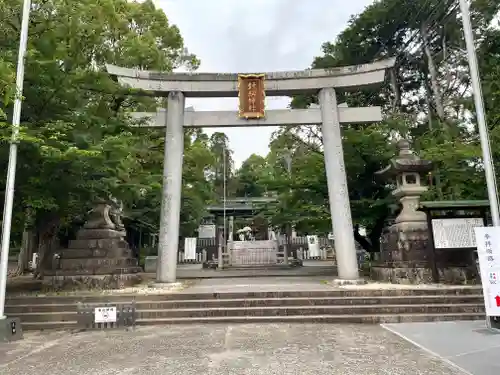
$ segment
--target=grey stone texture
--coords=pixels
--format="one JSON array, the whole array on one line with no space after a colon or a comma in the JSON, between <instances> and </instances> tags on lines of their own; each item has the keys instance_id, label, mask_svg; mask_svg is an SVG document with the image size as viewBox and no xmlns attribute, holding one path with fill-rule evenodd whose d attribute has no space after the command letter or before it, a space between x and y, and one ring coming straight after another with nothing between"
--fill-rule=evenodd
<instances>
[{"instance_id":1,"label":"grey stone texture","mask_svg":"<svg viewBox=\"0 0 500 375\"><path fill-rule=\"evenodd\" d=\"M485 328L485 320L468 322L463 321L451 322L439 322L387 324L384 327L409 341L441 358L445 361L461 368L469 374L478 375L496 375L500 373L500 364L498 357L500 350L500 331L490 331Z\"/></svg>"},{"instance_id":2,"label":"grey stone texture","mask_svg":"<svg viewBox=\"0 0 500 375\"><path fill-rule=\"evenodd\" d=\"M303 324L247 324L243 325L176 326L139 328L134 331L115 330L70 334L62 331L46 334L28 333L23 341L7 344L0 344L0 374L5 375L24 375L28 373L59 375L116 375L132 374L151 375L176 374L239 375L243 374L290 375L326 374L337 375L384 374L419 375L458 375L463 373L378 326Z\"/></svg>"},{"instance_id":3,"label":"grey stone texture","mask_svg":"<svg viewBox=\"0 0 500 375\"><path fill-rule=\"evenodd\" d=\"M98 202L86 222L78 232L75 240L70 241L68 248L61 251L59 255L59 260L53 269L45 272L46 276L54 276L54 283L60 286L67 280L76 279L75 285L85 285L90 283L89 288L101 284L106 287L104 281L108 280L102 275L115 275L134 274L141 271L137 260L132 256L132 252L125 239L126 233L118 215L108 203ZM91 280L94 275L102 276L95 281ZM116 277L107 278L112 282Z\"/></svg>"},{"instance_id":4,"label":"grey stone texture","mask_svg":"<svg viewBox=\"0 0 500 375\"><path fill-rule=\"evenodd\" d=\"M23 332L21 322L19 318L8 317L4 319L0 319L0 342L9 342L23 339Z\"/></svg>"}]
</instances>

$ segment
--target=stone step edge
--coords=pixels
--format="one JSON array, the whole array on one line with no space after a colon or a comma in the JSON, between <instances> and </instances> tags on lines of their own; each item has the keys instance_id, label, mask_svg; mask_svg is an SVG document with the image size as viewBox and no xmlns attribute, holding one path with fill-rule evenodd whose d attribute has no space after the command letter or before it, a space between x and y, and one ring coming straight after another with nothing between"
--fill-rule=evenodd
<instances>
[{"instance_id":1,"label":"stone step edge","mask_svg":"<svg viewBox=\"0 0 500 375\"><path fill-rule=\"evenodd\" d=\"M408 299L417 301L421 299L434 299L438 303L444 299L479 299L483 300L483 295L479 294L469 294L465 295L414 295L392 296L364 296L342 297L280 297L258 298L239 298L217 299L169 300L135 300L136 306L144 304L178 304L182 303L186 304L223 302L221 303L234 302L281 301L322 301L326 300L331 301L338 301L351 300L355 301L372 300L386 300L388 301L402 299ZM7 303L5 307L14 308L28 308L45 307L49 306L54 307L74 307L76 303L19 304L15 304L11 305ZM98 302L86 302L85 305L95 305L97 306L114 302ZM120 301L115 303L118 305L128 304L133 301ZM312 304L312 306L322 306ZM33 297L36 298L44 298L42 297Z\"/></svg>"},{"instance_id":2,"label":"stone step edge","mask_svg":"<svg viewBox=\"0 0 500 375\"><path fill-rule=\"evenodd\" d=\"M323 314L319 315L296 315L274 316L220 316L198 317L181 317L159 318L147 318L137 319L136 324L140 325L141 323L156 322L183 321L195 321L199 320L206 321L222 321L230 319L253 320L267 319L276 320L298 320L303 319L310 320L319 318L324 319L343 319L347 320L351 318L374 318L397 317L475 317L475 316L483 318L485 317L485 313L408 313L390 314L362 314L354 315L350 314L334 315L327 315Z\"/></svg>"},{"instance_id":3,"label":"stone step edge","mask_svg":"<svg viewBox=\"0 0 500 375\"><path fill-rule=\"evenodd\" d=\"M446 308L455 308L477 307L484 308L484 304L480 303L464 303L462 304L416 304L382 305L378 304L374 305L312 305L290 306L252 306L248 307L244 306L240 307L227 307L207 308L203 307L197 308L176 308L154 309L136 309L137 313L168 312L186 312L186 313L202 311L239 311L244 310L248 311L269 310L295 310L300 311L306 309L323 309L327 310L356 309L382 309L405 308L429 308L433 307ZM53 315L63 314L68 315L77 315L77 311L51 311L47 312L38 312L16 313L10 314L20 318L24 316Z\"/></svg>"},{"instance_id":4,"label":"stone step edge","mask_svg":"<svg viewBox=\"0 0 500 375\"><path fill-rule=\"evenodd\" d=\"M180 308L158 309L137 309L137 312L143 313L162 312L169 312L173 311L178 312L187 312L210 311L214 312L219 311L239 311L244 310L248 311L271 310L293 310L300 311L306 309L342 310L345 309L373 309L414 308L432 307L447 308L451 308L455 307L459 308L470 307L479 307L484 308L484 303L464 303L462 304L394 304L382 305L378 304L362 305L312 305L290 306L258 306L226 307L212 307L208 308L204 307L198 308Z\"/></svg>"},{"instance_id":5,"label":"stone step edge","mask_svg":"<svg viewBox=\"0 0 500 375\"><path fill-rule=\"evenodd\" d=\"M312 298L316 297L325 298L350 298L361 297L365 298L396 297L402 296L409 297L432 296L438 297L441 296L461 296L478 295L471 292L483 291L481 287L474 287L470 288L454 288L450 289L442 288L423 289L417 288L400 290L406 292L412 292L419 291L428 292L431 294L392 294L399 290L391 289L344 289L320 290L288 291L276 290L249 292L216 292L212 293L206 292L197 293L179 292L168 292L157 294L153 296L177 297L181 300L196 300L192 297L201 297L201 299L219 300L236 299L250 295L254 298ZM121 293L119 294L101 295L83 294L79 296L65 295L39 295L35 296L23 295L11 296L6 299L6 303L13 302L17 300L24 299L42 300L43 299L61 299L59 300L82 298L82 299L127 298L134 299L138 297L147 297L143 295L128 293ZM265 297L269 294L274 294L289 295L286 297ZM315 294L315 297L310 296L304 297L296 296L289 296L295 294ZM339 295L339 293L351 293L356 294L351 296L347 295ZM383 293L371 295L368 294L369 292ZM369 295L356 295L360 293ZM104 275L94 275L97 276L106 276Z\"/></svg>"},{"instance_id":6,"label":"stone step edge","mask_svg":"<svg viewBox=\"0 0 500 375\"><path fill-rule=\"evenodd\" d=\"M486 314L482 313L434 313L430 314L422 313L404 313L400 314L370 314L350 315L346 314L342 315L296 315L274 316L241 316L229 317L225 316L207 317L188 317L154 318L138 319L135 326L201 323L227 323L272 322L281 323L286 322L309 323L309 324L322 322L329 323L353 323L354 320L357 324L378 324L386 322L396 322L404 319L409 322L457 320L484 320ZM21 323L26 330L37 330L82 331L77 325L77 321L55 321L53 322L31 322ZM373 320L373 322L368 322L359 323L359 319L364 319ZM117 329L129 329L132 327L123 327ZM115 330L113 329L102 329L105 330Z\"/></svg>"}]
</instances>

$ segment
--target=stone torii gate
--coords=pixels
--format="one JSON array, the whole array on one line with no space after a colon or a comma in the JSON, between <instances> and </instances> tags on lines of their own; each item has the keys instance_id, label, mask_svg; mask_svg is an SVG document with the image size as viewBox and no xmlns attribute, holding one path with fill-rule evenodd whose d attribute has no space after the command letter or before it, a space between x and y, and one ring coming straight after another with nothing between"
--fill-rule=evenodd
<instances>
[{"instance_id":1,"label":"stone torii gate","mask_svg":"<svg viewBox=\"0 0 500 375\"><path fill-rule=\"evenodd\" d=\"M394 58L369 64L329 69L320 69L241 75L230 73L165 73L124 68L107 64L108 73L115 77L120 84L136 89L147 91L159 97L165 96L167 109L162 109L155 113L134 113L133 117L148 118L147 127L166 127L162 202L158 251L157 282L176 282L176 274L181 200L184 127L237 127L322 125L323 144L333 231L335 242L338 276L339 280L354 281L359 278L342 144L341 123L370 123L382 121L381 107L350 108L337 106L336 90L352 90L381 84L385 79L386 70L394 66ZM319 93L320 108L275 110L264 111L264 96L289 96L305 93ZM201 111L185 110L185 97L240 97L240 111Z\"/></svg>"}]
</instances>

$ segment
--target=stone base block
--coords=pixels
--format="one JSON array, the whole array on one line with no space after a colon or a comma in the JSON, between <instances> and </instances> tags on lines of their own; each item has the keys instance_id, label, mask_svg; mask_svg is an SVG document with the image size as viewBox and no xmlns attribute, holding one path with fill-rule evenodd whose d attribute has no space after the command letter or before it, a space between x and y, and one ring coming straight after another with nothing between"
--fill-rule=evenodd
<instances>
[{"instance_id":1,"label":"stone base block","mask_svg":"<svg viewBox=\"0 0 500 375\"><path fill-rule=\"evenodd\" d=\"M432 272L431 268L423 267L395 267L373 266L371 270L371 276L372 280L389 282L397 284L430 284L434 283ZM439 283L454 285L462 285L479 284L480 282L476 272L468 267L447 267L438 269L439 277Z\"/></svg>"},{"instance_id":2,"label":"stone base block","mask_svg":"<svg viewBox=\"0 0 500 375\"><path fill-rule=\"evenodd\" d=\"M68 248L73 249L112 249L119 248L128 249L129 245L123 238L104 238L100 239L82 239L70 240Z\"/></svg>"},{"instance_id":3,"label":"stone base block","mask_svg":"<svg viewBox=\"0 0 500 375\"><path fill-rule=\"evenodd\" d=\"M69 249L63 249L60 253L62 259L68 259L91 258L132 258L132 251L129 249L111 249L113 250L105 249L88 249L90 248L80 249L73 248Z\"/></svg>"},{"instance_id":4,"label":"stone base block","mask_svg":"<svg viewBox=\"0 0 500 375\"><path fill-rule=\"evenodd\" d=\"M147 273L156 273L157 269L157 261L158 257L156 256L147 256L145 257L144 268L144 272Z\"/></svg>"},{"instance_id":5,"label":"stone base block","mask_svg":"<svg viewBox=\"0 0 500 375\"><path fill-rule=\"evenodd\" d=\"M77 240L85 240L94 239L98 240L109 239L123 239L126 235L126 233L122 231L118 231L113 229L85 229L85 228L78 231L77 236Z\"/></svg>"},{"instance_id":6,"label":"stone base block","mask_svg":"<svg viewBox=\"0 0 500 375\"><path fill-rule=\"evenodd\" d=\"M23 338L23 333L20 318L8 317L0 320L0 342L8 342L20 340Z\"/></svg>"},{"instance_id":7,"label":"stone base block","mask_svg":"<svg viewBox=\"0 0 500 375\"><path fill-rule=\"evenodd\" d=\"M138 265L137 259L133 258L114 258L110 259L104 258L92 258L84 259L86 258L74 259L64 259L64 258L60 260L60 268L64 270L82 270L106 268L113 269L119 268L134 267Z\"/></svg>"},{"instance_id":8,"label":"stone base block","mask_svg":"<svg viewBox=\"0 0 500 375\"><path fill-rule=\"evenodd\" d=\"M142 277L138 274L124 274L120 275L92 275L56 276L46 277L44 281L44 291L60 291L83 290L101 290L120 289L136 285L142 282Z\"/></svg>"},{"instance_id":9,"label":"stone base block","mask_svg":"<svg viewBox=\"0 0 500 375\"><path fill-rule=\"evenodd\" d=\"M67 277L68 276L95 276L99 275L103 276L108 275L114 275L133 274L142 272L142 268L138 266L131 266L127 267L119 268L114 268L106 267L96 268L65 270L61 269L49 270L44 271L44 275L49 276Z\"/></svg>"}]
</instances>

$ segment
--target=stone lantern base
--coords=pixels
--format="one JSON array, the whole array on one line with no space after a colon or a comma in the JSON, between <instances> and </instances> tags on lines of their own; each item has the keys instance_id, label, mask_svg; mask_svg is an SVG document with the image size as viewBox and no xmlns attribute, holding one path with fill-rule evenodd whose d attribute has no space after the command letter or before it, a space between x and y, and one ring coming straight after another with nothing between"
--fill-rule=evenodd
<instances>
[{"instance_id":1,"label":"stone lantern base","mask_svg":"<svg viewBox=\"0 0 500 375\"><path fill-rule=\"evenodd\" d=\"M439 276L439 283L462 285L479 283L476 267L470 266L470 261L462 258L464 254L456 253L454 257L450 257L450 250L436 250L435 255L430 252L429 243L429 233L425 224L415 225L405 225L400 223L392 226L382 235L380 260L371 268L371 276L373 280L389 282L399 284L429 284L434 283L433 268L436 261L436 269Z\"/></svg>"}]
</instances>

